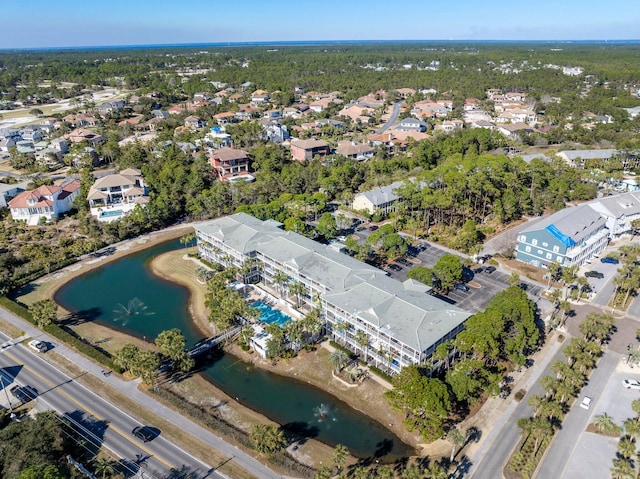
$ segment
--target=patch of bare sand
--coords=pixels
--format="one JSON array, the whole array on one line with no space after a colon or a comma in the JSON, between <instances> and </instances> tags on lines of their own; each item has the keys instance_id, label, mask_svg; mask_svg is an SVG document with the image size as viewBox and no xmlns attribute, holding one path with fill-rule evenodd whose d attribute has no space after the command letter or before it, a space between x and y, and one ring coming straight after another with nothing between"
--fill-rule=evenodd
<instances>
[{"instance_id":1,"label":"patch of bare sand","mask_svg":"<svg viewBox=\"0 0 640 479\"><path fill-rule=\"evenodd\" d=\"M206 286L197 281L196 270L198 266L198 261L193 261L194 258L189 257L188 253L195 251L195 247L187 249L181 249L165 253L154 258L150 263L150 268L155 275L186 287L189 291L189 311L191 316L199 330L208 336L214 333L211 324L208 320L208 311L205 305L206 301Z\"/></svg>"}]
</instances>

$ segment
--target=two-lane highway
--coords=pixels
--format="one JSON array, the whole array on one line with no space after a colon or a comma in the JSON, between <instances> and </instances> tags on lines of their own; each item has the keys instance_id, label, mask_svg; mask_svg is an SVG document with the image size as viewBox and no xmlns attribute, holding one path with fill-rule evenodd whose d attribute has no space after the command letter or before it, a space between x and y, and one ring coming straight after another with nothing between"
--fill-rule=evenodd
<instances>
[{"instance_id":1,"label":"two-lane highway","mask_svg":"<svg viewBox=\"0 0 640 479\"><path fill-rule=\"evenodd\" d=\"M168 441L161 434L149 442L145 443L132 435L133 428L141 424L132 417L95 394L42 359L22 345L16 345L5 349L0 355L0 365L4 377L11 376L16 384L33 386L38 392L37 402L47 408L80 421L83 426L91 431L95 442L101 443L119 457L127 460L134 465L144 459L145 471L164 477L171 469L190 470L196 477L223 478L208 466Z\"/></svg>"}]
</instances>

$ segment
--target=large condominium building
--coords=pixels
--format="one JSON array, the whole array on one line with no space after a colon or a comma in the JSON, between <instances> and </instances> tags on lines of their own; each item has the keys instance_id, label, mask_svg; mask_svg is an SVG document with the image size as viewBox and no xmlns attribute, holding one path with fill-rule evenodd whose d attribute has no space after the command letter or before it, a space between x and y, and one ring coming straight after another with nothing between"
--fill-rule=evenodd
<instances>
[{"instance_id":1,"label":"large condominium building","mask_svg":"<svg viewBox=\"0 0 640 479\"><path fill-rule=\"evenodd\" d=\"M360 352L370 362L395 373L407 365L424 363L441 343L456 336L461 331L469 313L427 294L427 287L412 280L400 282L389 277L382 271L298 234L283 230L280 223L270 220L262 221L241 212L196 226L199 253L202 258L225 265L246 266L251 272L247 275L254 281L258 280L285 296L288 283L295 281L304 286L305 292L299 296L302 311L320 307L322 320L327 334L356 352ZM288 279L283 285L279 283L277 271L284 273Z\"/></svg>"}]
</instances>

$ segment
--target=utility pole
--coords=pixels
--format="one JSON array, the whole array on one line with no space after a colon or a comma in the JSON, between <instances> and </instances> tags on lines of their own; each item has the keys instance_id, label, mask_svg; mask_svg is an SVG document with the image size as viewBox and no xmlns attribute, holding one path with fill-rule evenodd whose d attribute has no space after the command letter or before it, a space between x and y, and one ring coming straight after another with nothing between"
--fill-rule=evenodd
<instances>
[{"instance_id":1,"label":"utility pole","mask_svg":"<svg viewBox=\"0 0 640 479\"><path fill-rule=\"evenodd\" d=\"M15 415L13 411L11 402L6 388L4 382L4 377L1 373L0 376L0 385L4 391L6 396L10 412L10 417L12 420L15 416Z\"/></svg>"}]
</instances>

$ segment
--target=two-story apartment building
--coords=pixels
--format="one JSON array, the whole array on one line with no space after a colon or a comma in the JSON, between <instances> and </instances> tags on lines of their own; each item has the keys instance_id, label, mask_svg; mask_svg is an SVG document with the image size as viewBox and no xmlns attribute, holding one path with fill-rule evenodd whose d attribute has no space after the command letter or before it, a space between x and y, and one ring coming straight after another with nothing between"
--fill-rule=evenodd
<instances>
[{"instance_id":1,"label":"two-story apartment building","mask_svg":"<svg viewBox=\"0 0 640 479\"><path fill-rule=\"evenodd\" d=\"M117 174L108 175L98 179L94 183L90 188L87 196L90 206L91 214L96 217L99 221L108 222L116 220L129 213L138 205L145 207L149 200L147 193L146 186L139 170L130 168L122 171Z\"/></svg>"},{"instance_id":2,"label":"two-story apartment building","mask_svg":"<svg viewBox=\"0 0 640 479\"><path fill-rule=\"evenodd\" d=\"M209 158L209 162L212 166L217 177L222 181L234 181L238 180L253 181L254 177L249 174L249 164L250 160L248 154L242 150L228 147L224 147L213 152Z\"/></svg>"},{"instance_id":3,"label":"two-story apartment building","mask_svg":"<svg viewBox=\"0 0 640 479\"><path fill-rule=\"evenodd\" d=\"M288 301L287 286L294 281L304 286L304 293L299 296L301 311L320 308L320 316L327 334L355 352L360 352L366 360L395 374L405 366L425 363L439 344L453 338L462 330L469 313L425 293L428 288L411 280L400 282L389 277L382 271L303 236L281 229L281 224L272 220L263 221L243 213L216 219L196 226L199 255L208 261L241 267L250 260L250 276L276 291L280 291L281 300ZM276 272L284 272L289 280L280 287L275 282ZM361 340L362 332L368 338L366 344Z\"/></svg>"},{"instance_id":4,"label":"two-story apartment building","mask_svg":"<svg viewBox=\"0 0 640 479\"><path fill-rule=\"evenodd\" d=\"M43 221L49 222L58 218L61 214L71 210L73 205L73 200L79 195L81 184L77 181L71 181L61 186L47 185L43 185L34 190L24 191L18 194L7 203L12 217L15 221L24 221L29 225L36 225Z\"/></svg>"},{"instance_id":5,"label":"two-story apartment building","mask_svg":"<svg viewBox=\"0 0 640 479\"><path fill-rule=\"evenodd\" d=\"M606 227L606 220L588 204L563 209L562 210L536 223L532 226L520 232L516 249L516 259L523 262L539 267L546 267L554 261L563 266L583 265L595 255L600 253L607 246L609 239L609 231Z\"/></svg>"}]
</instances>

